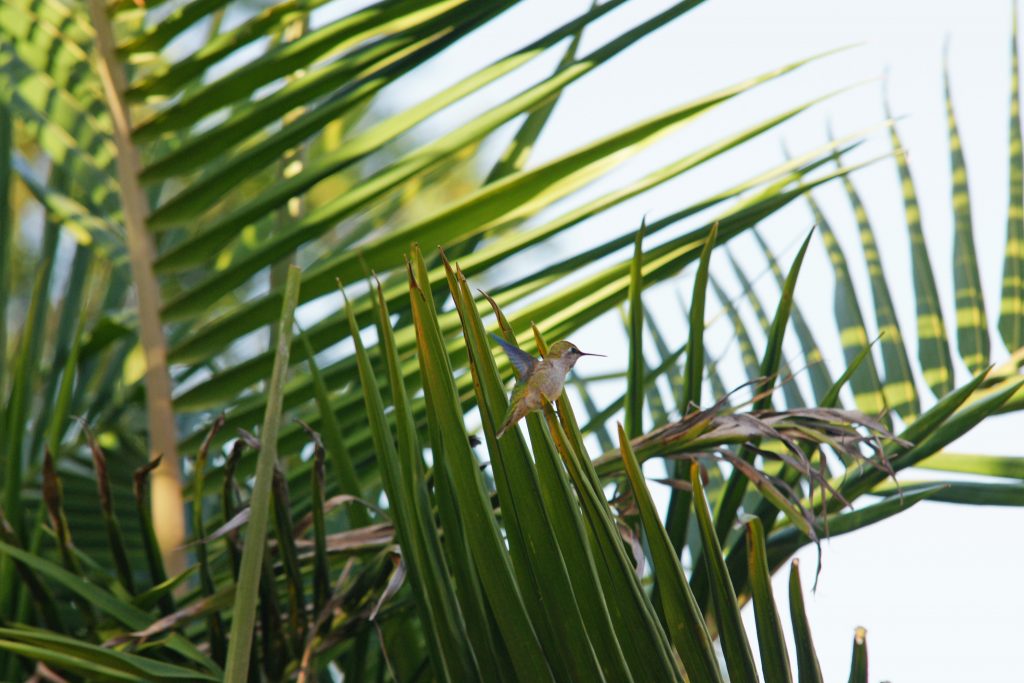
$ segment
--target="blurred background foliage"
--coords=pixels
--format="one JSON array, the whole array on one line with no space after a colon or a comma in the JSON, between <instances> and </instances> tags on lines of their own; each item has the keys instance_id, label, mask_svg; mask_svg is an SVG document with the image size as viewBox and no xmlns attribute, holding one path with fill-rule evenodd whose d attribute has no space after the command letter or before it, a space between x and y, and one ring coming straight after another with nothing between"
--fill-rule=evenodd
<instances>
[{"instance_id":1,"label":"blurred background foliage","mask_svg":"<svg viewBox=\"0 0 1024 683\"><path fill-rule=\"evenodd\" d=\"M824 88L777 112L750 111L745 124L597 197L586 190L679 130L827 55L810 56L635 121L553 159L533 163L531 153L563 91L648 35L703 3L687 0L632 26L614 20L622 0L608 0L487 65L398 109L385 95L474 31L497 21L516 2L389 0L357 7L323 0L169 2L9 0L0 9L0 404L3 527L0 551L0 660L4 678L66 676L95 680L219 680L293 679L344 680L790 680L793 669L768 580L801 546L882 520L925 498L968 504L1021 505L1020 463L1011 458L950 453L944 447L991 415L1021 409L1019 367L1024 329L1024 208L1015 33L1007 162L1011 185L1001 299L983 300L954 101L947 88L956 256L952 269L930 261L909 163L894 120L764 164L695 202L607 229L614 208L677 177L696 173L835 94ZM589 323L622 317L630 352L612 375L577 373L557 410L528 418L528 434L493 439L513 370L484 330L541 354L547 341L574 336ZM867 162L896 165L904 198L905 228L875 233L851 173ZM910 237L917 349L901 333L878 243ZM809 243L823 243L834 277L834 311L801 311L793 299ZM793 203L810 203L816 226L799 252L775 252L757 224ZM862 253L845 253L811 191L829 182L842 185L857 219ZM552 51L558 66L538 81L502 92L464 121L444 118L449 109ZM790 602L799 680L820 680L794 566ZM743 365L723 374L728 348L704 348L704 331L727 324ZM887 137L892 151L868 162L843 160L867 138ZM762 260L735 259L727 243L741 234L758 238ZM584 53L579 36L600 20L616 27L612 38ZM757 661L737 612L752 597L757 618ZM851 680L867 680L864 634L856 633ZM943 318L936 291L953 286L956 316ZM871 299L858 296L849 271L867 268ZM839 336L844 357L825 359L818 339ZM671 307L687 333L677 337L658 327ZM967 384L955 382L955 356L974 374ZM1009 356L993 355L990 328L996 330ZM905 468L943 472L918 482ZM737 295L719 284L723 273L741 286Z\"/></svg>"}]
</instances>

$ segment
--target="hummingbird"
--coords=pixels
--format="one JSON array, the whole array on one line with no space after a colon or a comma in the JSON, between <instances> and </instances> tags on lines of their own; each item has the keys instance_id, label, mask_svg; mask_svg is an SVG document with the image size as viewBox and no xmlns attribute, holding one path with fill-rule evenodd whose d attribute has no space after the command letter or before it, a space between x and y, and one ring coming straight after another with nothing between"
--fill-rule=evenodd
<instances>
[{"instance_id":1,"label":"hummingbird","mask_svg":"<svg viewBox=\"0 0 1024 683\"><path fill-rule=\"evenodd\" d=\"M496 435L498 439L512 426L532 411L541 410L546 402L554 402L562 393L566 377L579 358L586 356L604 356L600 354L582 352L573 343L564 340L553 343L544 357L539 359L492 333L492 336L508 355L519 376L510 396L510 404L502 424Z\"/></svg>"}]
</instances>

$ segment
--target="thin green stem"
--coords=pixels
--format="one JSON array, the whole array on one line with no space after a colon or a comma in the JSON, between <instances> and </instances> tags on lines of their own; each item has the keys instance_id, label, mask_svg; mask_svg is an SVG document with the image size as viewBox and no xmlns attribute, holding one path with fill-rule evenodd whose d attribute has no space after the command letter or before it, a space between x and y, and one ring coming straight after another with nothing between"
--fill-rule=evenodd
<instances>
[{"instance_id":1,"label":"thin green stem","mask_svg":"<svg viewBox=\"0 0 1024 683\"><path fill-rule=\"evenodd\" d=\"M299 267L291 266L288 272L281 315L278 323L277 346L262 429L260 436L261 446L257 462L254 486L250 502L251 514L243 549L235 600L232 613L232 622L224 679L228 683L242 683L247 682L257 602L255 598L259 588L261 567L265 550L273 473L277 458L277 444L291 341L294 312L298 302L301 274Z\"/></svg>"}]
</instances>

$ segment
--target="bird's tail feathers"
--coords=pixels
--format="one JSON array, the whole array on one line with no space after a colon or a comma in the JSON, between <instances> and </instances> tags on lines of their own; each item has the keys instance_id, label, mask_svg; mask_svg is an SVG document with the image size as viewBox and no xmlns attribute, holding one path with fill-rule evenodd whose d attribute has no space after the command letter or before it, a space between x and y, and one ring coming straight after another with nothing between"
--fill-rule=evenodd
<instances>
[{"instance_id":1,"label":"bird's tail feathers","mask_svg":"<svg viewBox=\"0 0 1024 683\"><path fill-rule=\"evenodd\" d=\"M501 426L496 434L496 438L501 438L505 432L509 429L525 415L525 411L521 410L521 406L517 403L512 403Z\"/></svg>"}]
</instances>

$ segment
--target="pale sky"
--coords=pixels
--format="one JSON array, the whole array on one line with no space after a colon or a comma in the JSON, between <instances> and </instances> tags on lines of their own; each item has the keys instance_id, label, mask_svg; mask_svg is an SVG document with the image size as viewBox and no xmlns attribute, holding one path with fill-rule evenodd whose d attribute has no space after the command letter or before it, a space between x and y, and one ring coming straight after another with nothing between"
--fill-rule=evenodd
<instances>
[{"instance_id":1,"label":"pale sky","mask_svg":"<svg viewBox=\"0 0 1024 683\"><path fill-rule=\"evenodd\" d=\"M1006 224L1010 14L1010 1L866 0L857 4L830 0L710 0L569 88L535 149L534 163L544 161L648 116L768 69L843 45L860 44L756 91L644 153L579 198L579 202L666 163L684 153L815 96L862 81L872 81L835 98L732 154L602 215L562 240L563 251L636 228L644 213L655 219L780 161L782 140L796 152L823 144L829 121L840 136L882 121L881 76L888 70L892 103L917 183L925 230L947 320L952 320L950 175L941 76L943 42L949 37L953 90L968 167L977 248L992 331L994 361L1007 355L995 331ZM872 682L1017 681L1022 677L1018 649L1024 637L1024 597L1017 588L1023 555L1018 537L1024 511L1011 508L979 508L926 503L874 527L824 543L824 569L817 594L807 596L809 615L826 680L846 680L855 626L867 627ZM528 0L418 73L388 90L394 105L410 104L586 9L590 0L551 2ZM853 175L879 237L881 253L909 351L916 349L906 233L894 163L886 161ZM832 277L820 240L814 241L796 293L806 316L826 323L817 332L835 375L842 369L832 316ZM847 252L863 308L870 300L852 213L837 183L816 194ZM534 68L503 80L473 100L428 122L426 130L445 130L549 72L560 56L556 51ZM598 338L611 358L592 360L585 370L594 374L622 369L626 348L617 317L585 329L576 341L590 349ZM1020 454L1012 418L998 418L953 445L954 451ZM638 0L610 14L585 34L581 54L670 4ZM782 249L812 225L807 206L800 202L763 224L773 245ZM671 288L689 290L692 275L689 271L668 287L658 287L645 297L676 343L684 339ZM751 243L740 239L734 249L752 276L764 267ZM877 135L851 159L865 159L888 151L887 138ZM787 570L778 576L775 590L785 614ZM806 587L812 583L813 549L803 551ZM721 323L707 334L727 345L730 331ZM506 129L489 148L495 155L512 132ZM602 395L606 400L622 390L615 385ZM958 364L958 385L969 376ZM729 376L739 384L738 363Z\"/></svg>"}]
</instances>

